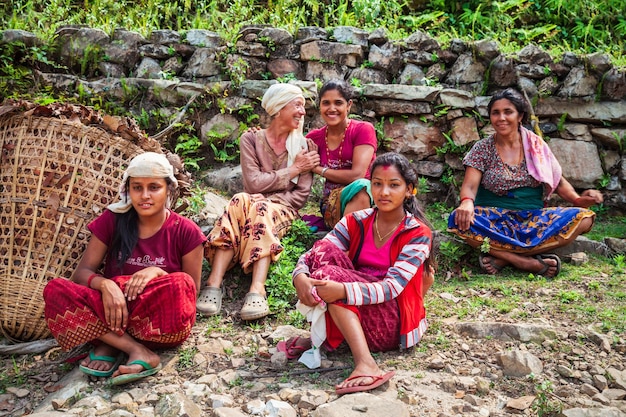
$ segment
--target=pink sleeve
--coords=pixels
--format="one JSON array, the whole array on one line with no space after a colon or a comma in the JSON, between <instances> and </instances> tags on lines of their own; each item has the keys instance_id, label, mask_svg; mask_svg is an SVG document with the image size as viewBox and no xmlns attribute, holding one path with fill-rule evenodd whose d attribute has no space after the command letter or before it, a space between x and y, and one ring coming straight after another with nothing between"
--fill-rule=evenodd
<instances>
[{"instance_id":1,"label":"pink sleeve","mask_svg":"<svg viewBox=\"0 0 626 417\"><path fill-rule=\"evenodd\" d=\"M365 145L372 145L376 153L377 147L377 141L376 132L374 127L371 123L367 122L359 122L355 127L354 133L356 137L354 141L354 146Z\"/></svg>"}]
</instances>

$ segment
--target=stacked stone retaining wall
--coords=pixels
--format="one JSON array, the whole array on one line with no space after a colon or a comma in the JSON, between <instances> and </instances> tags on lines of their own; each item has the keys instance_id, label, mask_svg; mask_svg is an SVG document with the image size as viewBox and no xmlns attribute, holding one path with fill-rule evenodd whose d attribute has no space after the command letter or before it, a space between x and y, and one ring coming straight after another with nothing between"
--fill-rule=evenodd
<instances>
[{"instance_id":1,"label":"stacked stone retaining wall","mask_svg":"<svg viewBox=\"0 0 626 417\"><path fill-rule=\"evenodd\" d=\"M315 107L318 88L328 78L341 78L351 82L357 93L352 115L376 124L382 148L403 153L415 163L420 173L427 178L432 198L454 204L462 176L461 154L475 141L491 132L486 107L492 92L511 86L523 89L531 101L541 129L564 169L564 173L577 188L600 187L606 194L606 206L626 213L626 73L612 64L609 56L603 54L577 55L569 52L556 59L536 45L531 44L513 54L502 53L495 41L466 42L455 39L444 47L425 33L416 32L401 40L390 40L382 28L369 32L353 27L320 28L303 26L295 35L279 28L251 26L242 29L236 42L230 45L216 33L204 30L174 31L157 29L147 38L135 32L119 29L110 35L98 29L82 27L66 27L59 30L52 44L48 43L50 65L33 69L37 83L80 98L104 97L104 101L117 103L138 116L170 121L179 114L191 122L198 137L207 144L217 139L221 147L237 140L243 126L268 122L259 100L266 88L275 80L297 82L311 99L308 103L307 130L323 124ZM47 42L28 32L7 29L0 32L0 46L12 45L38 46ZM182 107L192 102L194 110L181 112Z\"/></svg>"}]
</instances>

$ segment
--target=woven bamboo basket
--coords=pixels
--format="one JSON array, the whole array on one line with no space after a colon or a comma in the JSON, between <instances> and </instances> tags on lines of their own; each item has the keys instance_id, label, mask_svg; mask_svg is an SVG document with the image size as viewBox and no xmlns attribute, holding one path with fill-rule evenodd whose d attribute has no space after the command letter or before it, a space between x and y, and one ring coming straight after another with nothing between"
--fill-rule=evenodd
<instances>
[{"instance_id":1,"label":"woven bamboo basket","mask_svg":"<svg viewBox=\"0 0 626 417\"><path fill-rule=\"evenodd\" d=\"M0 328L3 335L13 341L29 341L45 338L50 336L44 317L43 289L49 280L56 277L69 278L77 265L90 235L85 226L104 210L106 206L117 199L119 185L125 166L132 157L146 150L158 151L152 142L149 149L105 129L100 125L90 126L79 120L36 116L38 111L16 113L12 110L0 115L0 225L2 230L0 237Z\"/></svg>"}]
</instances>

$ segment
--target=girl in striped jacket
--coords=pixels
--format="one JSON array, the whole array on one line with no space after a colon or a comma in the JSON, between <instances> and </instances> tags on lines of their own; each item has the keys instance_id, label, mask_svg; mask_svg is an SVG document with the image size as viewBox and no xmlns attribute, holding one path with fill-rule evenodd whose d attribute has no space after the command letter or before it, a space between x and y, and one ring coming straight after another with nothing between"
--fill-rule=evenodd
<instances>
[{"instance_id":1,"label":"girl in striped jacket","mask_svg":"<svg viewBox=\"0 0 626 417\"><path fill-rule=\"evenodd\" d=\"M394 375L393 371L384 373L377 365L371 353L411 347L419 342L427 327L423 296L434 281L434 262L431 256L432 240L431 228L418 204L416 197L417 173L405 157L396 153L387 153L376 158L372 166L372 193L376 207L355 212L343 218L328 235L314 245L311 250L302 255L293 274L293 280L300 302L308 306L314 306L322 302L327 303L325 349L336 349L345 339L354 357L355 369L348 378L336 386L337 394L371 390L383 384ZM287 341L286 346L297 348L297 344L305 341Z\"/></svg>"}]
</instances>

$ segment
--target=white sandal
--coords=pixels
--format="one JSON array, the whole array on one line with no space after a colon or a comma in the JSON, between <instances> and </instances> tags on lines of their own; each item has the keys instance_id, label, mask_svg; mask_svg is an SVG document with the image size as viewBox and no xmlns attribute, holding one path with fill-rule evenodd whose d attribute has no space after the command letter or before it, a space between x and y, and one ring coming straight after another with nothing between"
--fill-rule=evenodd
<instances>
[{"instance_id":1,"label":"white sandal","mask_svg":"<svg viewBox=\"0 0 626 417\"><path fill-rule=\"evenodd\" d=\"M206 316L213 316L218 314L221 309L223 292L221 288L206 286L200 293L196 303L196 308L199 313Z\"/></svg>"}]
</instances>

